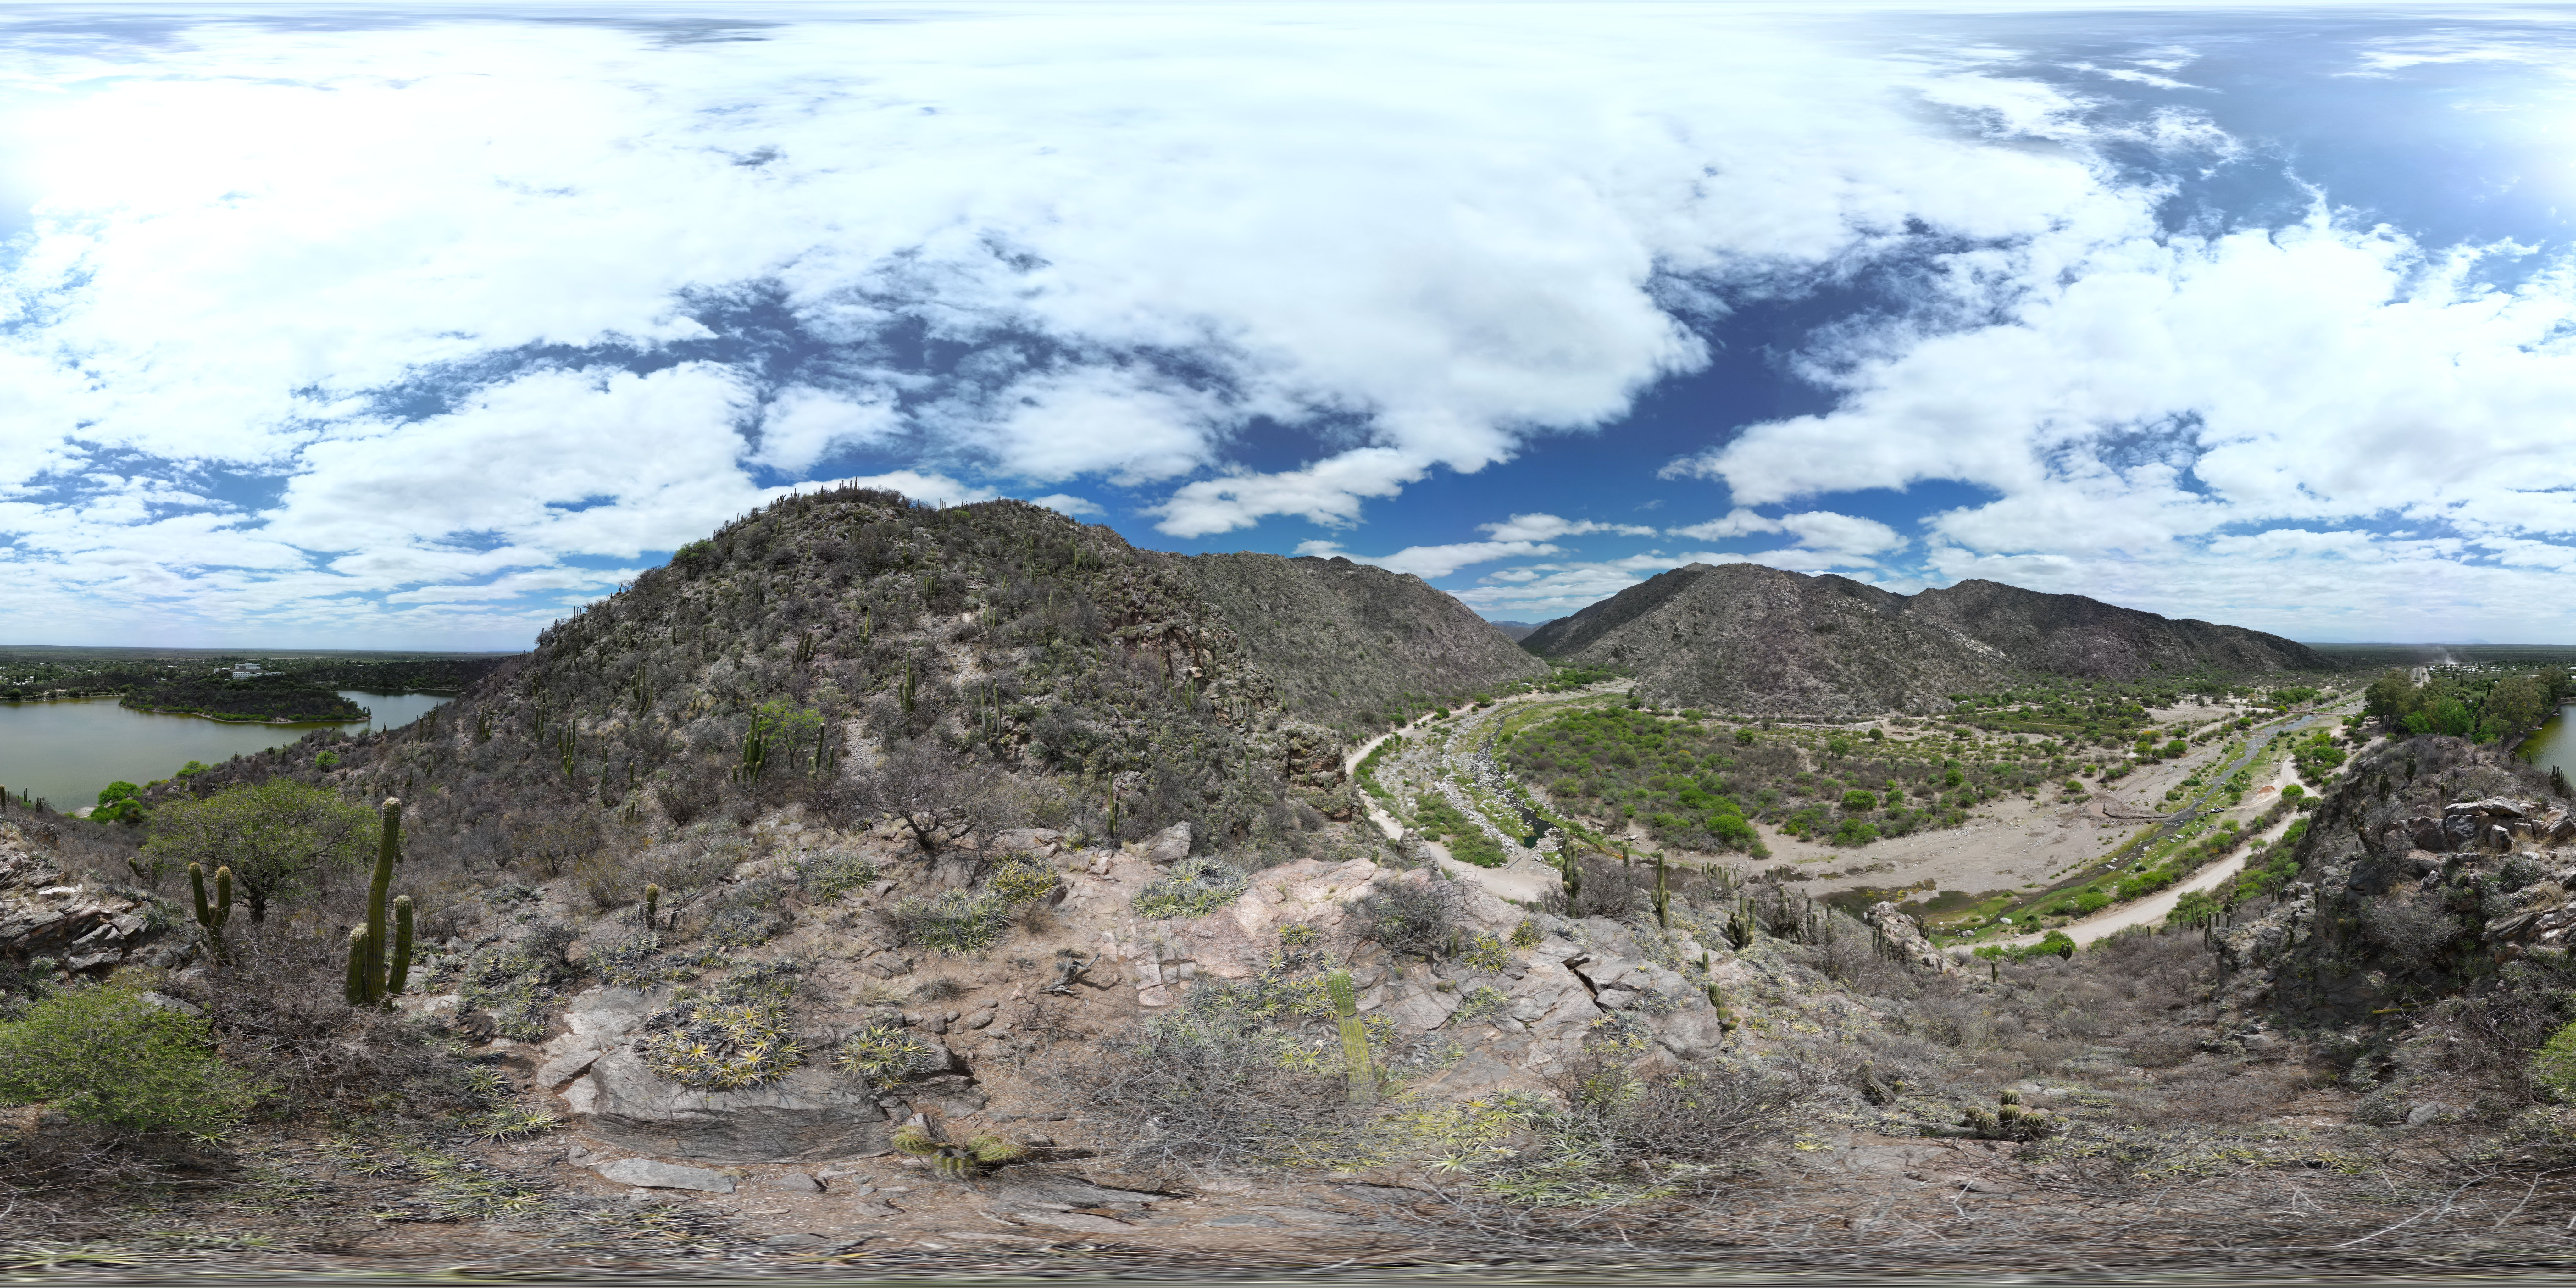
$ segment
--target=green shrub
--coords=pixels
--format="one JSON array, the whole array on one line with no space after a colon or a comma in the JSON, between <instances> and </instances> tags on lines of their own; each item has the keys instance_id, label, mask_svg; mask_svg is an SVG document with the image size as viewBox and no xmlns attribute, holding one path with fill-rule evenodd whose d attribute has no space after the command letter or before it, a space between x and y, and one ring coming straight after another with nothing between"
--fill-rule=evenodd
<instances>
[{"instance_id":1,"label":"green shrub","mask_svg":"<svg viewBox=\"0 0 2576 1288\"><path fill-rule=\"evenodd\" d=\"M1009 856L999 861L986 878L986 889L1007 904L1014 906L1037 901L1053 893L1060 881L1056 872L1042 862L1027 854Z\"/></svg>"},{"instance_id":2,"label":"green shrub","mask_svg":"<svg viewBox=\"0 0 2576 1288\"><path fill-rule=\"evenodd\" d=\"M1738 850L1750 850L1759 844L1759 831L1741 815L1720 813L1711 815L1707 822L1708 830L1727 846Z\"/></svg>"},{"instance_id":3,"label":"green shrub","mask_svg":"<svg viewBox=\"0 0 2576 1288\"><path fill-rule=\"evenodd\" d=\"M1152 920L1203 916L1233 902L1248 885L1248 876L1233 868L1209 858L1183 859L1141 889L1133 902L1138 915Z\"/></svg>"},{"instance_id":4,"label":"green shrub","mask_svg":"<svg viewBox=\"0 0 2576 1288\"><path fill-rule=\"evenodd\" d=\"M1498 843L1480 829L1471 829L1454 839L1450 845L1451 855L1458 860L1482 868L1500 868L1509 860Z\"/></svg>"},{"instance_id":5,"label":"green shrub","mask_svg":"<svg viewBox=\"0 0 2576 1288\"><path fill-rule=\"evenodd\" d=\"M1854 790L1844 793L1840 804L1846 811L1865 812L1875 810L1878 806L1878 799L1873 793L1863 790Z\"/></svg>"},{"instance_id":6,"label":"green shrub","mask_svg":"<svg viewBox=\"0 0 2576 1288\"><path fill-rule=\"evenodd\" d=\"M903 942L946 955L958 955L985 950L998 942L1012 915L1012 907L989 892L948 891L932 897L907 899L885 914Z\"/></svg>"},{"instance_id":7,"label":"green shrub","mask_svg":"<svg viewBox=\"0 0 2576 1288\"><path fill-rule=\"evenodd\" d=\"M1471 968L1488 973L1499 973L1509 968L1512 961L1508 947L1499 937L1486 933L1478 933L1472 937L1458 955L1458 960Z\"/></svg>"},{"instance_id":8,"label":"green shrub","mask_svg":"<svg viewBox=\"0 0 2576 1288\"><path fill-rule=\"evenodd\" d=\"M1469 1023L1505 1014L1510 1010L1513 1004L1508 994L1491 985L1478 985L1464 994L1449 1020L1453 1024Z\"/></svg>"},{"instance_id":9,"label":"green shrub","mask_svg":"<svg viewBox=\"0 0 2576 1288\"><path fill-rule=\"evenodd\" d=\"M136 990L111 984L61 990L35 1003L22 1020L0 1024L0 1101L17 1104L41 1102L79 1122L124 1131L218 1133L234 1124L267 1087L222 1064L214 1052L207 1020L153 1003Z\"/></svg>"},{"instance_id":10,"label":"green shrub","mask_svg":"<svg viewBox=\"0 0 2576 1288\"><path fill-rule=\"evenodd\" d=\"M882 877L878 867L870 858L844 850L829 850L811 857L798 864L799 879L819 898L831 898L851 889L873 884Z\"/></svg>"},{"instance_id":11,"label":"green shrub","mask_svg":"<svg viewBox=\"0 0 2576 1288\"><path fill-rule=\"evenodd\" d=\"M948 891L932 897L907 899L885 914L904 941L948 956L984 951L994 945L1023 907L1053 892L1058 882L1055 872L1028 856L1013 856L1000 862L979 891Z\"/></svg>"},{"instance_id":12,"label":"green shrub","mask_svg":"<svg viewBox=\"0 0 2576 1288\"><path fill-rule=\"evenodd\" d=\"M2561 1101L2576 1102L2576 1022L2558 1029L2533 1055L2531 1073L2534 1081Z\"/></svg>"}]
</instances>

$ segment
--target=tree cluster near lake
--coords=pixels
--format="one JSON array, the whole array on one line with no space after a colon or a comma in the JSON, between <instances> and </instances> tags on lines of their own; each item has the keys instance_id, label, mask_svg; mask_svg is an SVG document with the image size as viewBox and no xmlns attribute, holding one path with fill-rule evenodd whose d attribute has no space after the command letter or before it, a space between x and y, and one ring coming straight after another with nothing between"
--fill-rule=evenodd
<instances>
[{"instance_id":1,"label":"tree cluster near lake","mask_svg":"<svg viewBox=\"0 0 2576 1288\"><path fill-rule=\"evenodd\" d=\"M213 677L178 679L131 687L121 694L121 704L132 709L165 713L198 715L220 720L296 723L351 723L365 718L363 708L338 693L284 674L239 680Z\"/></svg>"},{"instance_id":2,"label":"tree cluster near lake","mask_svg":"<svg viewBox=\"0 0 2576 1288\"><path fill-rule=\"evenodd\" d=\"M2536 728L2576 693L2576 684L2564 666L2507 666L2477 664L2429 668L2424 682L2417 684L2407 672L2393 669L2373 680L2366 690L2364 715L2393 735L2438 735L2467 738L2478 743L2516 740Z\"/></svg>"}]
</instances>

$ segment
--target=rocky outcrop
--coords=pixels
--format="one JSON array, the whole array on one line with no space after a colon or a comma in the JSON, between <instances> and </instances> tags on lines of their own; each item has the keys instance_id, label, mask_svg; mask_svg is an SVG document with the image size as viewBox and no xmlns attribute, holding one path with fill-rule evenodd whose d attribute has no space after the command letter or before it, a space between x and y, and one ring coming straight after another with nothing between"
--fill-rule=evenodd
<instances>
[{"instance_id":1,"label":"rocky outcrop","mask_svg":"<svg viewBox=\"0 0 2576 1288\"><path fill-rule=\"evenodd\" d=\"M1901 911L1893 902L1881 901L1871 905L1866 914L1866 923L1878 931L1889 951L1914 965L1947 973L1959 971L1960 963L1932 942L1917 919Z\"/></svg>"},{"instance_id":2,"label":"rocky outcrop","mask_svg":"<svg viewBox=\"0 0 2576 1288\"><path fill-rule=\"evenodd\" d=\"M2576 931L2568 891L2576 886L2576 828L2568 807L2522 773L2458 739L2426 736L2381 748L2349 766L2341 784L2324 798L2295 849L2299 877L2274 899L2244 910L2209 933L2229 973L2227 996L2242 1010L2300 1028L2381 1024L2384 1016L2412 1014L2424 998L2469 989L2516 955L2560 951Z\"/></svg>"},{"instance_id":3,"label":"rocky outcrop","mask_svg":"<svg viewBox=\"0 0 2576 1288\"><path fill-rule=\"evenodd\" d=\"M1549 623L1523 641L1524 647L1559 660L1628 670L1638 676L1638 691L1652 701L1752 714L1847 716L1948 710L1953 693L1993 687L2022 672L2131 679L2154 671L2328 669L2326 658L2293 641L2236 627L2162 617L2073 595L2049 595L1979 580L1905 597L1832 574L1811 577L1750 564L1693 564L1655 577L1572 616Z\"/></svg>"},{"instance_id":4,"label":"rocky outcrop","mask_svg":"<svg viewBox=\"0 0 2576 1288\"><path fill-rule=\"evenodd\" d=\"M173 913L139 892L121 892L66 878L60 866L33 847L18 826L0 821L0 957L20 965L35 959L51 959L63 971L101 973L133 961L172 966L186 954L185 942L173 933Z\"/></svg>"}]
</instances>

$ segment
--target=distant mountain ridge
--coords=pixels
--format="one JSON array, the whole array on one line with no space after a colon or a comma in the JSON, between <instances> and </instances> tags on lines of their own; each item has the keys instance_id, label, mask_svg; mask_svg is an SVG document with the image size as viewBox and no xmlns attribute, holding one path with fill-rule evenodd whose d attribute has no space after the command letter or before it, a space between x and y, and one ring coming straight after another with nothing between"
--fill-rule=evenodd
<instances>
[{"instance_id":1,"label":"distant mountain ridge","mask_svg":"<svg viewBox=\"0 0 2576 1288\"><path fill-rule=\"evenodd\" d=\"M1495 620L1489 623L1507 637L1515 641L1523 640L1541 628L1545 623Z\"/></svg>"},{"instance_id":2,"label":"distant mountain ridge","mask_svg":"<svg viewBox=\"0 0 2576 1288\"><path fill-rule=\"evenodd\" d=\"M2230 671L2327 670L2332 662L2303 644L2245 628L2164 617L2075 595L2046 594L1979 579L1906 597L1831 574L1812 577L1742 562L1676 568L1568 617L1549 622L1521 642L1524 648L1557 661L1625 669L1638 676L1637 691L1651 701L1748 713L1848 715L1947 710L1953 693L1996 687L2025 672L2121 679L2208 667Z\"/></svg>"}]
</instances>

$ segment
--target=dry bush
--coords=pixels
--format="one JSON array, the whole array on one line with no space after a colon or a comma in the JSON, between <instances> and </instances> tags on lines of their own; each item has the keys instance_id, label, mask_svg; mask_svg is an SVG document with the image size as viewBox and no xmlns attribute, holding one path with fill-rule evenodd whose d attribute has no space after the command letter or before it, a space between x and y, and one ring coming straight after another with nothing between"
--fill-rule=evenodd
<instances>
[{"instance_id":1,"label":"dry bush","mask_svg":"<svg viewBox=\"0 0 2576 1288\"><path fill-rule=\"evenodd\" d=\"M1681 1069L1662 1064L1633 1069L1621 1053L1596 1047L1568 1061L1547 1079L1547 1087L1565 1103L1560 1118L1547 1124L1545 1149L1580 1154L1594 1168L1611 1177L1656 1164L1737 1165L1747 1151L1786 1135L1801 1119L1801 1112L1834 1081L1828 1069L1801 1059L1758 1065L1706 1060ZM1583 1146L1568 1152L1562 1135L1579 1137Z\"/></svg>"},{"instance_id":2,"label":"dry bush","mask_svg":"<svg viewBox=\"0 0 2576 1288\"><path fill-rule=\"evenodd\" d=\"M348 943L325 918L297 915L246 933L235 930L228 963L212 964L204 981L185 990L186 999L204 1008L213 1023L225 1058L264 1075L279 1084L278 1107L301 1115L326 1102L357 1110L427 1115L468 1107L476 1102L467 1066L433 1048L424 1029L396 1012L349 1006L342 999Z\"/></svg>"},{"instance_id":3,"label":"dry bush","mask_svg":"<svg viewBox=\"0 0 2576 1288\"><path fill-rule=\"evenodd\" d=\"M683 773L656 785L652 793L673 826L683 828L709 814L718 804L719 786L710 776L694 773Z\"/></svg>"},{"instance_id":4,"label":"dry bush","mask_svg":"<svg viewBox=\"0 0 2576 1288\"><path fill-rule=\"evenodd\" d=\"M2370 941L2384 951L2392 961L2402 963L2427 963L2462 933L2459 919L2445 914L2438 903L2430 899L2402 898L2392 896L2371 902L2363 914L2364 927Z\"/></svg>"},{"instance_id":5,"label":"dry bush","mask_svg":"<svg viewBox=\"0 0 2576 1288\"><path fill-rule=\"evenodd\" d=\"M2138 1125L2156 1128L2176 1128L2243 1123L2276 1115L2298 1098L2307 1080L2301 1070L2238 1060L2215 1060L2203 1058L2166 1073L2151 1088L2126 1098L2124 1116Z\"/></svg>"},{"instance_id":6,"label":"dry bush","mask_svg":"<svg viewBox=\"0 0 2576 1288\"><path fill-rule=\"evenodd\" d=\"M1421 885L1409 881L1384 883L1356 905L1361 937L1377 942L1390 953L1432 959L1448 953L1457 933L1455 918L1456 893L1451 883L1436 876Z\"/></svg>"},{"instance_id":7,"label":"dry bush","mask_svg":"<svg viewBox=\"0 0 2576 1288\"><path fill-rule=\"evenodd\" d=\"M1855 995L1873 997L1902 997L1918 989L1918 974L1924 969L1881 953L1866 933L1849 933L1846 925L1844 932L1829 936L1822 943L1793 950L1793 957L1811 966Z\"/></svg>"},{"instance_id":8,"label":"dry bush","mask_svg":"<svg viewBox=\"0 0 2576 1288\"><path fill-rule=\"evenodd\" d=\"M1148 1024L1132 1035L1103 1042L1079 1058L1056 1060L1040 1080L1062 1087L1099 1124L1111 1166L1160 1182L1182 1180L1195 1174L1285 1163L1328 1161L1365 1125L1365 1115L1349 1106L1345 1079L1291 1067L1280 1060L1278 1042L1266 1035L1223 1023L1186 1023L1174 1018Z\"/></svg>"}]
</instances>

